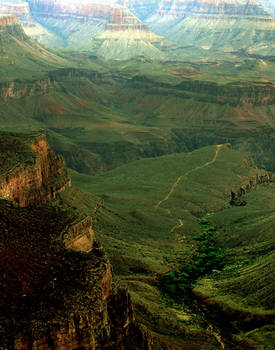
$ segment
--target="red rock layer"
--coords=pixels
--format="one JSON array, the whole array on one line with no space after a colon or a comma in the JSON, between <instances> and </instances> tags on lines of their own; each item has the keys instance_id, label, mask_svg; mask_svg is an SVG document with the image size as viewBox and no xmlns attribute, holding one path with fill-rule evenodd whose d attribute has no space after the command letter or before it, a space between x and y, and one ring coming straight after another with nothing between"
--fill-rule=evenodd
<instances>
[{"instance_id":1,"label":"red rock layer","mask_svg":"<svg viewBox=\"0 0 275 350\"><path fill-rule=\"evenodd\" d=\"M145 25L126 8L124 7L116 7L111 9L110 14L109 22L106 26L107 31L108 30L142 30L149 31L149 27Z\"/></svg>"},{"instance_id":2,"label":"red rock layer","mask_svg":"<svg viewBox=\"0 0 275 350\"><path fill-rule=\"evenodd\" d=\"M9 174L3 175L0 180L0 198L11 200L16 202L22 206L27 206L34 203L39 204L45 203L50 199L55 198L56 194L62 191L67 187L71 185L71 180L66 169L63 157L57 155L49 148L44 135L40 135L30 146L35 153L36 157L35 164L27 165L23 170L19 167L12 170Z\"/></svg>"},{"instance_id":3,"label":"red rock layer","mask_svg":"<svg viewBox=\"0 0 275 350\"><path fill-rule=\"evenodd\" d=\"M6 101L7 99L14 98L16 99L28 96L41 95L45 95L52 91L57 89L58 83L48 78L49 79L35 81L30 83L18 82L13 82L5 83L0 86L0 98ZM0 22L1 24L1 17Z\"/></svg>"},{"instance_id":4,"label":"red rock layer","mask_svg":"<svg viewBox=\"0 0 275 350\"><path fill-rule=\"evenodd\" d=\"M11 26L15 24L19 24L19 21L18 20L15 16L11 15L1 15L0 13L0 26Z\"/></svg>"}]
</instances>

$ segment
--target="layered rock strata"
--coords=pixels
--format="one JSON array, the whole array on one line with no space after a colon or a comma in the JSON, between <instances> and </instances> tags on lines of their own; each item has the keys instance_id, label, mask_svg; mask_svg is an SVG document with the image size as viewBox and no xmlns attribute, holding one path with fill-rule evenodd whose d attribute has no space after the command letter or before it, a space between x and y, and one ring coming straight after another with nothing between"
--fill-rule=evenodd
<instances>
[{"instance_id":1,"label":"layered rock strata","mask_svg":"<svg viewBox=\"0 0 275 350\"><path fill-rule=\"evenodd\" d=\"M44 135L38 135L31 137L31 144L19 144L21 143L16 136L8 135L10 136L0 136L1 149L6 149L6 153L0 155L0 198L16 202L22 206L27 206L31 204L38 204L45 203L50 199L55 198L57 193L64 190L67 187L71 185L70 177L65 166L65 162L62 156L58 156L49 148ZM14 147L22 155L17 155L13 158ZM21 157L23 163L17 163L18 157ZM26 160L23 158L26 154Z\"/></svg>"},{"instance_id":2,"label":"layered rock strata","mask_svg":"<svg viewBox=\"0 0 275 350\"><path fill-rule=\"evenodd\" d=\"M79 213L48 203L49 194L42 183L50 183L59 192L71 183L62 158L54 154L49 148L43 135L24 135L2 133L0 139L0 180L1 188L0 213L0 347L4 350L63 350L67 349L106 350L124 350L131 349L152 350L150 337L142 332L135 319L132 304L129 294L113 284L111 267L103 248L94 238L91 219ZM64 174L61 179L57 176L60 172ZM21 206L11 201L17 200ZM51 199L55 195L50 193Z\"/></svg>"},{"instance_id":3,"label":"layered rock strata","mask_svg":"<svg viewBox=\"0 0 275 350\"><path fill-rule=\"evenodd\" d=\"M118 6L111 9L110 12L110 16L104 32L100 34L97 38L101 40L119 40L123 37L124 39L141 41L148 42L156 42L164 40L162 37L158 36L151 31L148 26L143 23L126 8L127 7ZM126 37L125 35L123 32L126 32Z\"/></svg>"},{"instance_id":4,"label":"layered rock strata","mask_svg":"<svg viewBox=\"0 0 275 350\"><path fill-rule=\"evenodd\" d=\"M8 14L16 16L16 17L22 21L29 20L30 18L30 10L29 6L27 2L17 2L13 3L9 2L1 1L0 6L0 14Z\"/></svg>"},{"instance_id":5,"label":"layered rock strata","mask_svg":"<svg viewBox=\"0 0 275 350\"><path fill-rule=\"evenodd\" d=\"M66 2L62 0L54 1L38 0L40 1L29 1L31 11L35 19L45 27L57 35L62 32L62 46L70 47L79 49L92 50L100 56L110 59L127 59L134 56L142 55L153 58L162 56L161 52L154 45L155 42L162 42L163 38L155 34L123 4L87 2L83 3L72 1ZM50 42L42 41L46 38L36 38L37 40L47 45L51 46Z\"/></svg>"},{"instance_id":6,"label":"layered rock strata","mask_svg":"<svg viewBox=\"0 0 275 350\"><path fill-rule=\"evenodd\" d=\"M261 52L263 54L272 55L275 49L273 45L275 34L275 24L272 15L263 8L259 3L254 0L218 0L214 1L204 0L164 0L159 2L159 6L155 12L145 20L157 34L163 35L170 40L179 44L185 44L197 46L204 50L215 49L221 48L227 51L245 48L249 49L251 53Z\"/></svg>"},{"instance_id":7,"label":"layered rock strata","mask_svg":"<svg viewBox=\"0 0 275 350\"><path fill-rule=\"evenodd\" d=\"M20 24L19 20L14 16L9 14L0 14L0 27L5 27L9 26L18 25Z\"/></svg>"},{"instance_id":8,"label":"layered rock strata","mask_svg":"<svg viewBox=\"0 0 275 350\"><path fill-rule=\"evenodd\" d=\"M28 96L44 96L58 89L59 85L58 83L50 78L45 78L47 79L42 80L26 82L15 82L15 81L4 83L0 83L0 97L5 101L8 99L17 99Z\"/></svg>"}]
</instances>

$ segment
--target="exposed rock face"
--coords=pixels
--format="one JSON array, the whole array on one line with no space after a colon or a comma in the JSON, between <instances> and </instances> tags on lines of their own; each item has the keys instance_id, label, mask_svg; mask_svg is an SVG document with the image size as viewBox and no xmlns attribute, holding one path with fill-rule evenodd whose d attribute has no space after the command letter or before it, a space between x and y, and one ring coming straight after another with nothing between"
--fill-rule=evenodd
<instances>
[{"instance_id":1,"label":"exposed rock face","mask_svg":"<svg viewBox=\"0 0 275 350\"><path fill-rule=\"evenodd\" d=\"M116 7L112 9L111 8L109 22L106 26L106 29L113 30L130 30L128 29L137 30L149 30L148 26L145 25L126 8L124 7Z\"/></svg>"},{"instance_id":2,"label":"exposed rock face","mask_svg":"<svg viewBox=\"0 0 275 350\"><path fill-rule=\"evenodd\" d=\"M92 2L81 3L76 1L65 1L61 0L55 1L40 0L38 1L29 1L32 14L36 20L53 32L62 32L63 46L88 50L94 50L101 56L106 58L123 59L127 59L134 56L141 55L154 58L162 56L161 52L154 46L153 42L161 42L162 38L156 35L139 19L125 6ZM35 38L42 42L46 38Z\"/></svg>"},{"instance_id":3,"label":"exposed rock face","mask_svg":"<svg viewBox=\"0 0 275 350\"><path fill-rule=\"evenodd\" d=\"M58 83L50 78L46 78L48 79L29 82L12 82L4 83L0 84L0 97L5 101L12 98L16 99L28 96L36 96L40 95L44 96L50 92L55 91L58 87Z\"/></svg>"},{"instance_id":4,"label":"exposed rock face","mask_svg":"<svg viewBox=\"0 0 275 350\"><path fill-rule=\"evenodd\" d=\"M249 48L252 53L260 52L264 54L271 54L274 50L273 44L275 35L275 25L272 16L258 3L254 0L218 0L214 1L206 0L164 0L159 3L158 10L146 21L157 34L163 35L170 40L180 44L191 44L195 46L199 46L205 50L221 48L227 51L245 48Z\"/></svg>"},{"instance_id":5,"label":"exposed rock face","mask_svg":"<svg viewBox=\"0 0 275 350\"><path fill-rule=\"evenodd\" d=\"M111 9L109 21L106 25L106 30L100 34L97 38L103 42L98 51L99 55L109 59L127 59L132 57L141 55L152 58L156 57L160 59L163 55L160 50L154 46L154 42L161 42L163 38L154 34L149 28L149 27L145 25L126 8L121 6Z\"/></svg>"},{"instance_id":6,"label":"exposed rock face","mask_svg":"<svg viewBox=\"0 0 275 350\"><path fill-rule=\"evenodd\" d=\"M143 333L135 320L130 296L126 291L115 288L112 284L112 274L110 264L101 245L95 241L91 219L71 210L67 211L59 207L49 205L37 206L33 205L44 203L48 197L47 187L42 185L49 184L57 191L70 184L70 179L65 168L63 159L55 155L49 148L43 135L34 135L2 134L0 138L0 177L1 191L0 212L0 347L4 350L63 350L67 349L106 350L126 350L131 349L152 350L149 336ZM6 200L17 200L21 205L33 204L30 206L21 207ZM59 179L60 172L66 175ZM55 197L51 191L50 198Z\"/></svg>"},{"instance_id":7,"label":"exposed rock face","mask_svg":"<svg viewBox=\"0 0 275 350\"><path fill-rule=\"evenodd\" d=\"M89 252L92 250L94 241L94 233L92 229L92 222L91 218L87 217L87 218L81 220L73 223L68 227L65 230L63 237L64 242L67 249L71 249L77 251L85 252Z\"/></svg>"},{"instance_id":8,"label":"exposed rock face","mask_svg":"<svg viewBox=\"0 0 275 350\"><path fill-rule=\"evenodd\" d=\"M55 1L51 0L28 0L32 11L36 16L46 17L65 18L69 16L83 17L83 18L87 17L96 18L107 19L109 18L111 6L103 3L89 2L70 1L58 0ZM78 19L81 20L81 18Z\"/></svg>"},{"instance_id":9,"label":"exposed rock face","mask_svg":"<svg viewBox=\"0 0 275 350\"><path fill-rule=\"evenodd\" d=\"M76 49L92 50L107 58L129 58L133 56L142 55L152 58L164 56L152 43L157 42L162 42L162 36L177 44L192 45L201 50L201 54L207 50L222 50L228 52L242 49L246 49L249 54L274 55L275 48L273 43L275 38L274 7L273 3L260 0L154 0L145 1L131 0L125 1L121 0L106 2L87 1L83 2L58 0L29 0L28 2L33 20L25 21L28 10L26 6L18 12L27 13L20 15L20 20L25 20L24 27L29 36L51 48L69 47ZM17 12L10 7L9 13ZM149 29L148 24L154 32ZM132 51L132 56L128 53Z\"/></svg>"},{"instance_id":10,"label":"exposed rock face","mask_svg":"<svg viewBox=\"0 0 275 350\"><path fill-rule=\"evenodd\" d=\"M245 16L254 15L261 15L265 16L266 14L262 7L259 6L255 0L214 0L216 1L208 0L164 0L159 2L159 7L157 11L160 15L168 15L177 17L184 16L188 15L189 12L194 13L202 14L231 15Z\"/></svg>"},{"instance_id":11,"label":"exposed rock face","mask_svg":"<svg viewBox=\"0 0 275 350\"><path fill-rule=\"evenodd\" d=\"M57 155L49 148L44 135L39 135L34 137L30 145L23 145L23 152L29 152L30 160L23 165L19 163L11 162L10 166L6 165L4 171L2 166L0 178L0 198L11 200L16 202L22 206L26 206L34 203L39 204L45 203L50 199L55 198L56 194L64 189L71 184L70 177L66 169L63 157ZM1 146L4 150L8 140L11 147L7 155L1 154L1 165L9 160L7 158L11 155L13 144L17 140L12 136L5 136L0 138ZM17 144L18 152L20 152L20 145Z\"/></svg>"},{"instance_id":12,"label":"exposed rock face","mask_svg":"<svg viewBox=\"0 0 275 350\"><path fill-rule=\"evenodd\" d=\"M29 6L27 2L18 2L12 3L14 2L9 2L1 1L0 6L0 14L10 14L15 16L22 21L31 19L30 18L30 11Z\"/></svg>"},{"instance_id":13,"label":"exposed rock face","mask_svg":"<svg viewBox=\"0 0 275 350\"><path fill-rule=\"evenodd\" d=\"M0 14L0 27L12 26L18 24L19 24L19 20L14 16L12 15L8 15Z\"/></svg>"},{"instance_id":14,"label":"exposed rock face","mask_svg":"<svg viewBox=\"0 0 275 350\"><path fill-rule=\"evenodd\" d=\"M232 190L231 195L228 199L230 200L230 203L234 205L240 197L244 195L250 191L256 186L260 184L266 184L270 182L271 176L267 171L259 169L259 174L253 176L245 181L245 182L240 188Z\"/></svg>"}]
</instances>

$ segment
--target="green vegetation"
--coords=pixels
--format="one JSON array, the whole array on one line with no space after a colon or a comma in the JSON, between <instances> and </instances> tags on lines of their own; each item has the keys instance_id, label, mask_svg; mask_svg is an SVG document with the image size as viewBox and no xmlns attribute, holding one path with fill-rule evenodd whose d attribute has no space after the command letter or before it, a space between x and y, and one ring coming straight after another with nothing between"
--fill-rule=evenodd
<instances>
[{"instance_id":1,"label":"green vegetation","mask_svg":"<svg viewBox=\"0 0 275 350\"><path fill-rule=\"evenodd\" d=\"M216 247L214 236L216 230L209 222L206 218L201 218L198 223L202 226L202 232L193 238L197 245L196 251L191 258L191 264L180 266L178 270L170 271L160 278L159 283L161 291L177 301L182 302L183 300L190 299L191 294L195 281L199 278L211 273L214 269L219 270L223 268L225 264L224 259L225 255L224 251Z\"/></svg>"},{"instance_id":2,"label":"green vegetation","mask_svg":"<svg viewBox=\"0 0 275 350\"><path fill-rule=\"evenodd\" d=\"M253 58L235 58L228 60L212 60L188 62L174 61L155 61L140 57L132 60L107 62L92 55L83 53L78 55L69 51L56 54L47 50L25 37L18 43L17 34L4 31L2 44L4 65L0 65L0 91L1 101L0 118L2 130L23 131L45 130L52 147L64 156L69 167L79 172L93 175L122 165L138 159L194 150L204 146L228 142L238 149L250 152L257 165L271 170L275 168L272 150L274 146L274 88L274 62L270 60L260 61Z\"/></svg>"},{"instance_id":3,"label":"green vegetation","mask_svg":"<svg viewBox=\"0 0 275 350\"><path fill-rule=\"evenodd\" d=\"M20 135L15 133L8 133L0 132L0 151L1 149L0 158L0 176L3 175L7 176L10 173L15 169L25 168L27 165L31 165L35 164L36 156L35 152L30 148L30 142L34 140L39 134Z\"/></svg>"},{"instance_id":4,"label":"green vegetation","mask_svg":"<svg viewBox=\"0 0 275 350\"><path fill-rule=\"evenodd\" d=\"M274 59L240 58L228 53L226 60L213 57L204 61L154 61L140 57L133 60L107 62L89 54L76 55L72 52L52 53L27 38L17 29L12 32L0 32L0 97L0 130L29 131L45 130L48 139L55 150L63 154L72 172L73 183L83 190L73 187L56 196L55 207L47 212L52 220L51 229L56 229L54 214L62 206L69 215L76 211L91 215L96 236L104 245L115 271L130 290L139 322L151 329L166 349L172 344L176 348L217 349L217 342L205 324L201 313L190 310L185 300L181 306L174 304L167 307L158 288L158 278L163 275L164 290L174 297L189 295L191 289L210 299L215 307L214 315L217 319L228 318L230 331L239 342L246 341L259 347L271 344L272 326L266 325L243 327L244 313L250 319L272 316L274 299L274 211L275 201L274 182L260 185L268 177L266 172L252 166L253 162L245 152L249 151L256 165L274 171ZM6 172L19 162L33 162L33 155L27 146L12 135L9 146L17 154L0 158L1 168ZM26 210L21 218L14 213L18 227L36 214ZM212 213L205 223L197 221L207 213ZM5 148L0 138L1 150ZM16 38L21 38L20 46Z\"/></svg>"},{"instance_id":5,"label":"green vegetation","mask_svg":"<svg viewBox=\"0 0 275 350\"><path fill-rule=\"evenodd\" d=\"M234 206L230 205L232 191L237 194L247 181L261 177L262 172L252 167L248 156L224 146L220 148L210 146L191 152L139 160L100 175L90 176L72 172L73 182L86 191L97 196L96 202L98 210L93 214L95 234L104 243L115 271L123 280L123 284L130 290L135 306L139 321L155 331L161 338L165 333L171 342L172 334L186 332L192 344L198 332L205 332L202 315L189 308L188 298L181 297L190 294L192 288L203 293L202 284L209 288L204 294L209 297L210 283L215 286L220 277L225 284L220 284L219 292L229 300L228 290L234 286L226 273L233 270L236 278L241 271L240 267L251 263L255 257L253 251L259 256L266 249L272 250L272 234L274 226L274 200L273 183L259 185L239 199L246 201L246 206ZM266 279L259 279L259 275L265 270L255 270L254 293L249 293L250 283L244 291L251 299L260 300L260 294L255 293L256 290L271 294L271 289L266 289L268 281L273 289L270 274L266 274ZM176 300L168 307L158 288L158 280L161 275L167 277L165 286ZM267 242L246 249L246 240L242 244L243 253L239 254L232 247L238 247L242 237L252 242L260 232L259 241ZM239 288L236 280L234 296L230 299L238 301ZM207 216L208 223L203 220L198 224L198 218L210 212L212 216ZM172 341L181 342L181 346L187 346L182 338L178 337ZM261 208L261 201L263 197L267 200L265 209ZM243 270L243 275L249 280L248 270ZM238 310L245 310L242 305ZM171 326L171 332L166 331ZM227 266L222 269L224 262ZM253 310L257 310L254 303ZM89 211L88 204L85 210Z\"/></svg>"},{"instance_id":6,"label":"green vegetation","mask_svg":"<svg viewBox=\"0 0 275 350\"><path fill-rule=\"evenodd\" d=\"M217 245L227 250L227 267L220 273L214 273L213 275L199 281L195 289L206 295L211 296L214 300L221 301L234 308L240 309L255 313L274 313L274 281L273 277L274 273L274 250L275 244L274 237L275 217L274 213L275 197L275 187L274 183L258 186L256 189L244 196L244 199L247 203L245 207L234 207L215 214L211 217L211 221L217 228L221 232L217 240ZM265 198L265 206L262 205L262 198Z\"/></svg>"}]
</instances>

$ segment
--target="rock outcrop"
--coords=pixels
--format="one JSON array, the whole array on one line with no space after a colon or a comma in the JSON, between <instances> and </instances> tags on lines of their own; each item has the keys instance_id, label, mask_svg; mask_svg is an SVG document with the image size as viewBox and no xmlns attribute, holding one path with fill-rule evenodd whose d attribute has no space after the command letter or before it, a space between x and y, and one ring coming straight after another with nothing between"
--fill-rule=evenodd
<instances>
[{"instance_id":1,"label":"rock outcrop","mask_svg":"<svg viewBox=\"0 0 275 350\"><path fill-rule=\"evenodd\" d=\"M14 16L10 14L0 14L0 27L3 27L16 25L20 23L18 19Z\"/></svg>"},{"instance_id":2,"label":"rock outcrop","mask_svg":"<svg viewBox=\"0 0 275 350\"><path fill-rule=\"evenodd\" d=\"M58 89L59 85L57 82L50 78L45 78L47 79L34 81L25 82L15 81L3 83L0 83L0 95L1 99L5 101L9 99L18 99L23 97L32 96L44 96Z\"/></svg>"},{"instance_id":3,"label":"rock outcrop","mask_svg":"<svg viewBox=\"0 0 275 350\"><path fill-rule=\"evenodd\" d=\"M143 56L151 58L159 58L163 57L163 54L153 43L162 43L163 38L154 34L147 25L144 24L125 7L121 6L117 6L110 10L110 16L104 32L100 33L97 37L102 43L98 50L98 54L108 59L128 59L137 56Z\"/></svg>"},{"instance_id":4,"label":"rock outcrop","mask_svg":"<svg viewBox=\"0 0 275 350\"><path fill-rule=\"evenodd\" d=\"M94 233L92 229L92 221L90 217L79 220L71 224L65 229L63 237L64 242L67 249L71 249L76 251L89 252L92 250L94 241Z\"/></svg>"},{"instance_id":5,"label":"rock outcrop","mask_svg":"<svg viewBox=\"0 0 275 350\"><path fill-rule=\"evenodd\" d=\"M71 184L70 176L67 171L63 157L57 155L49 148L44 135L36 135L30 137L30 144L21 143L16 136L10 135L0 137L1 150L6 150L6 153L0 155L0 198L16 202L22 206L27 206L31 204L40 204L45 203L50 199L55 198L56 194L64 189ZM17 163L18 154L13 160L12 157L15 150L21 154L22 158L22 163ZM23 159L24 155L26 155L26 159Z\"/></svg>"},{"instance_id":6,"label":"rock outcrop","mask_svg":"<svg viewBox=\"0 0 275 350\"><path fill-rule=\"evenodd\" d=\"M242 202L241 197L249 192L256 186L260 184L267 184L270 182L271 176L267 171L259 169L259 174L254 175L250 178L247 178L244 182L240 188L232 189L231 194L232 195L228 196L228 200L230 201L231 205L238 205L240 206L245 205L245 202Z\"/></svg>"},{"instance_id":7,"label":"rock outcrop","mask_svg":"<svg viewBox=\"0 0 275 350\"><path fill-rule=\"evenodd\" d=\"M83 49L88 50L93 50L105 58L124 59L139 55L143 55L151 58L163 56L160 50L154 46L155 42L161 43L163 38L155 34L125 6L111 3L108 4L92 2L81 3L76 1L65 1L61 0L55 1L40 0L38 1L29 1L30 6L33 17L45 27L58 35L58 31L63 33L63 46ZM43 38L36 38L43 43Z\"/></svg>"},{"instance_id":8,"label":"rock outcrop","mask_svg":"<svg viewBox=\"0 0 275 350\"><path fill-rule=\"evenodd\" d=\"M193 45L203 50L218 49L225 51L229 51L238 50L242 48L249 50L249 53L260 53L266 55L270 55L274 54L274 48L273 44L275 35L275 25L273 17L255 0L218 0L214 1L204 0L164 0L159 2L157 10L146 21L157 34L163 35L170 40L178 44L184 44Z\"/></svg>"},{"instance_id":9,"label":"rock outcrop","mask_svg":"<svg viewBox=\"0 0 275 350\"><path fill-rule=\"evenodd\" d=\"M29 20L30 18L30 10L29 6L27 2L14 2L16 3L10 2L1 1L0 6L0 14L8 14L16 16L21 21Z\"/></svg>"},{"instance_id":10,"label":"rock outcrop","mask_svg":"<svg viewBox=\"0 0 275 350\"><path fill-rule=\"evenodd\" d=\"M24 135L2 133L0 139L0 310L0 347L4 350L63 350L68 349L105 350L152 349L151 338L141 330L135 319L131 300L129 294L114 284L110 264L103 248L94 238L91 218L52 203L44 204L58 192L70 185L70 178L65 167L63 158L58 156L49 148L43 135Z\"/></svg>"},{"instance_id":11,"label":"rock outcrop","mask_svg":"<svg viewBox=\"0 0 275 350\"><path fill-rule=\"evenodd\" d=\"M106 31L99 36L100 39L103 39L107 37L114 38L118 39L122 31L128 31L129 39L133 39L132 38L133 33L138 32L140 36L136 35L136 40L145 40L153 42L162 40L162 38L158 36L151 32L148 26L146 25L129 11L126 7L121 6L117 6L110 9L110 15L108 21L106 25ZM117 36L113 33L119 33Z\"/></svg>"}]
</instances>

